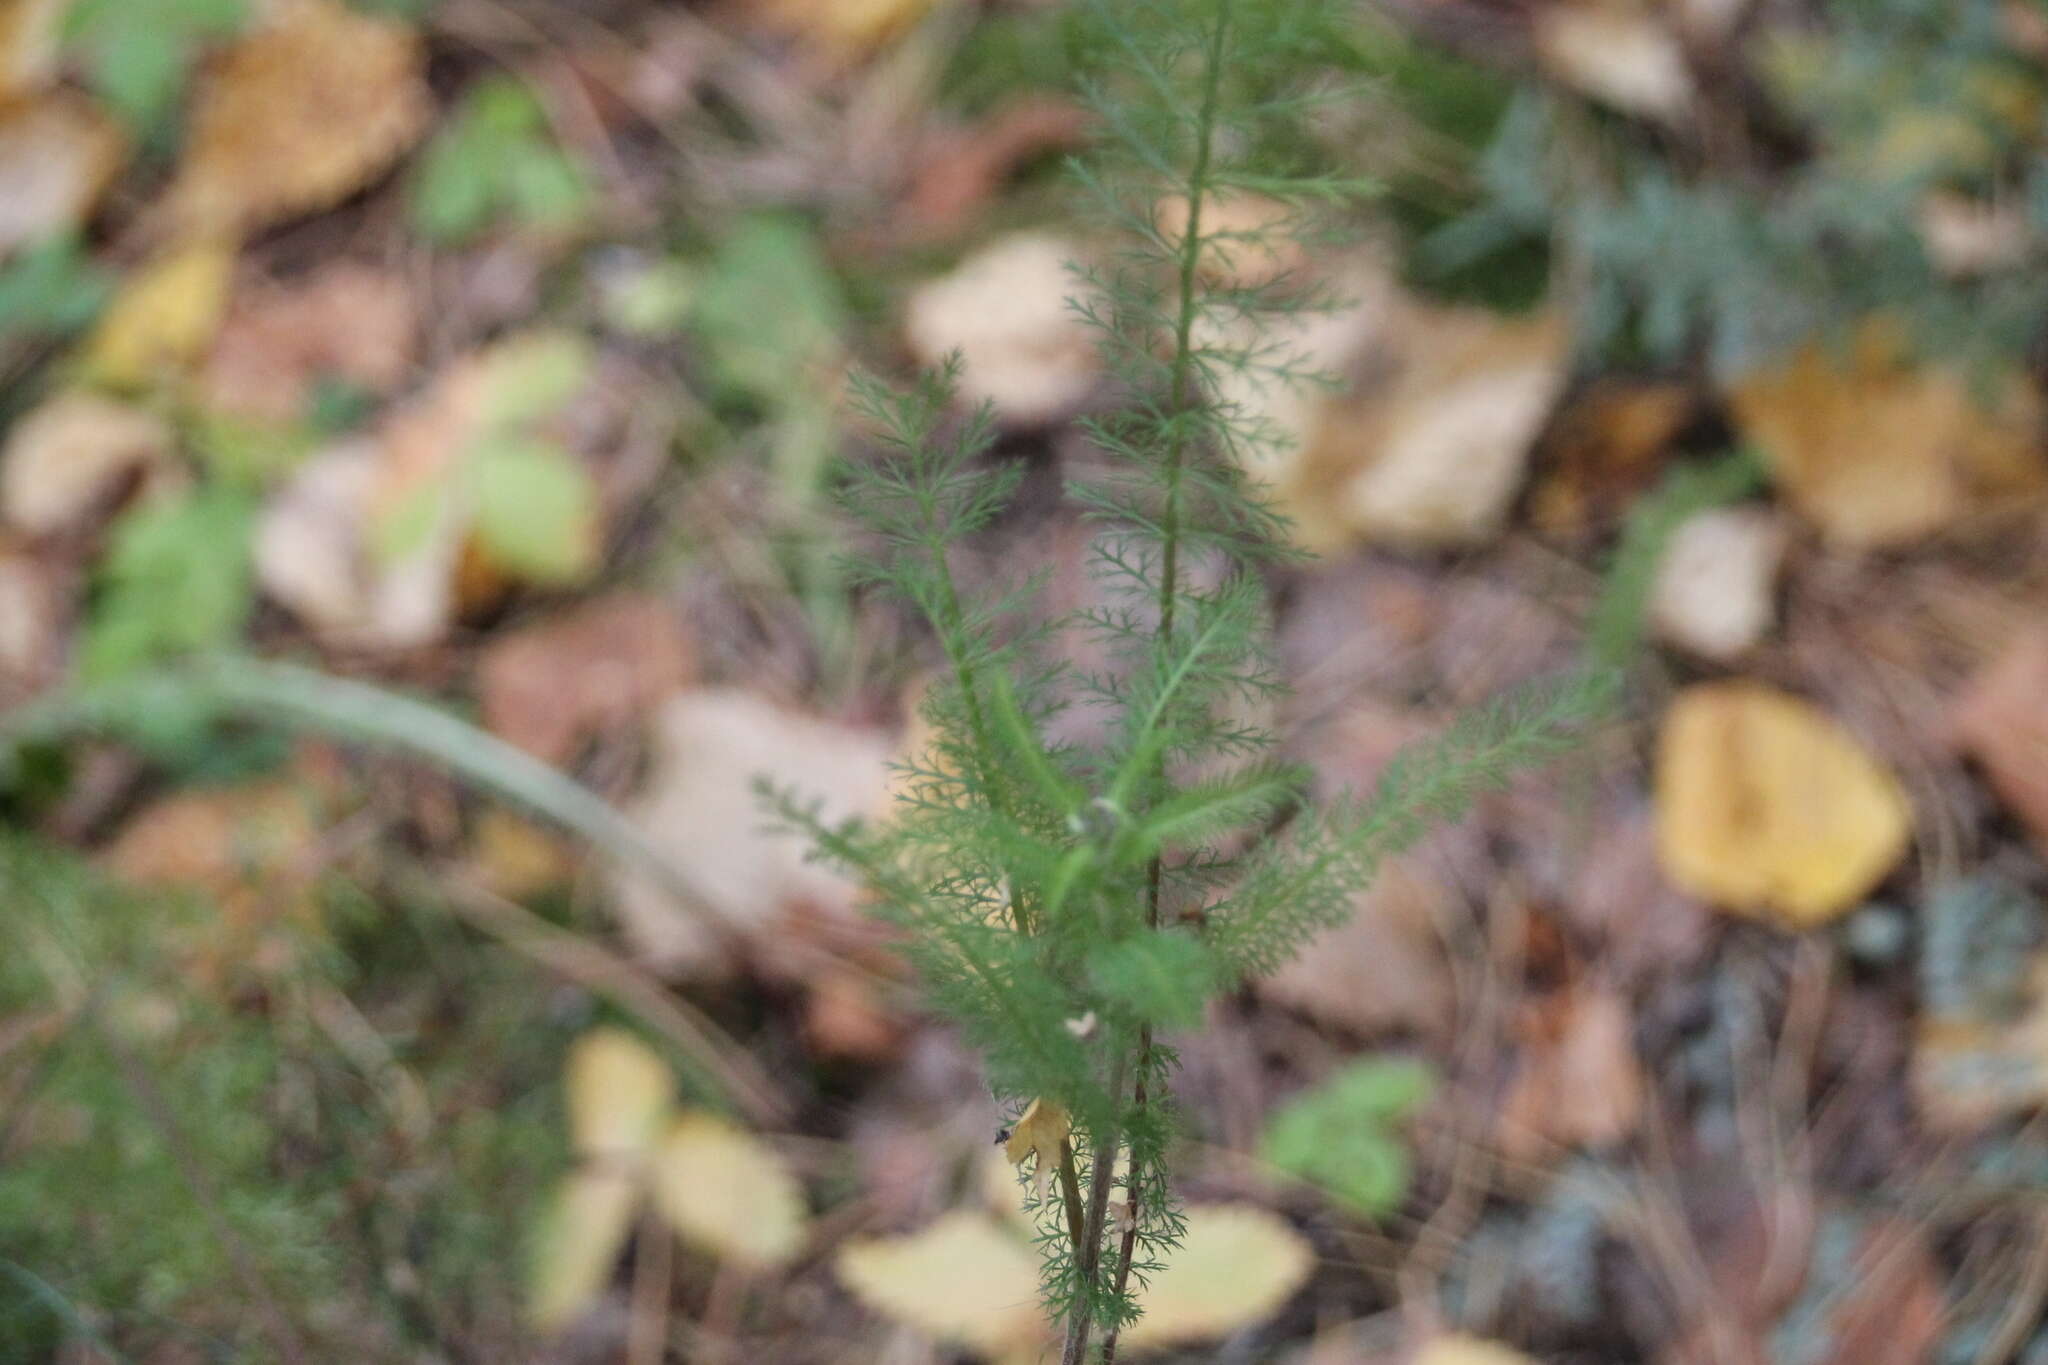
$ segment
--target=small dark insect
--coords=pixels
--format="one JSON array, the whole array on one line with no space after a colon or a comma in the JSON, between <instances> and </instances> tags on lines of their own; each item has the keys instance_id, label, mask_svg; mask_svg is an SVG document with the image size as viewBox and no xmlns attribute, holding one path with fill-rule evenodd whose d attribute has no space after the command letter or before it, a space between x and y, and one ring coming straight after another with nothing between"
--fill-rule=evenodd
<instances>
[{"instance_id":1,"label":"small dark insect","mask_svg":"<svg viewBox=\"0 0 2048 1365\"><path fill-rule=\"evenodd\" d=\"M998 1127L993 1144L999 1146L1006 1144L1012 1136L1012 1129L1008 1127Z\"/></svg>"}]
</instances>

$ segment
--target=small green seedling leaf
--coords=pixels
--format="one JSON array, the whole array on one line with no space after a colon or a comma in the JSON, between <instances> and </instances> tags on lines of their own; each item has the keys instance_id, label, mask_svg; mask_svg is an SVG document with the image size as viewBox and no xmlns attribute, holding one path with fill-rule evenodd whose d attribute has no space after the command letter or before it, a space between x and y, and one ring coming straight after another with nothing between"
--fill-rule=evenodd
<instances>
[{"instance_id":1,"label":"small green seedling leaf","mask_svg":"<svg viewBox=\"0 0 2048 1365\"><path fill-rule=\"evenodd\" d=\"M1280 1169L1323 1188L1330 1195L1368 1217L1380 1217L1398 1207L1407 1190L1411 1172L1408 1152L1398 1126L1427 1100L1434 1088L1433 1072L1419 1060L1375 1058L1358 1061L1282 1108L1270 1121L1264 1143L1265 1160Z\"/></svg>"}]
</instances>

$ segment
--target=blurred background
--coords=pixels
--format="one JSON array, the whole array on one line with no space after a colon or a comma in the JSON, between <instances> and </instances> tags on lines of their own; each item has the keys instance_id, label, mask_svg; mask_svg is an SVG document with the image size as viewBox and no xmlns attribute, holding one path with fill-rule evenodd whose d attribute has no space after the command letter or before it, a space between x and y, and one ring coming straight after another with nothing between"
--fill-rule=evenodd
<instances>
[{"instance_id":1,"label":"blurred background","mask_svg":"<svg viewBox=\"0 0 2048 1365\"><path fill-rule=\"evenodd\" d=\"M931 653L909 614L848 586L831 462L873 447L843 402L850 369L900 377L959 352L965 399L994 405L997 459L1025 467L1020 505L960 558L972 584L1046 573L1051 607L1086 604L1086 532L1059 479L1099 457L1075 423L1116 400L1066 299L1070 267L1103 253L1062 164L1090 147L1071 7L1052 0L0 0L0 1362L1006 1362L1041 1359L1035 1256L974 1056L931 1016L858 891L767 828L749 784L763 772L847 815L884 810ZM1626 670L1627 702L1568 762L1525 779L1389 866L1348 923L1178 1039L1188 1243L1150 1288L1130 1357L1298 1365L1987 1365L2048 1362L2048 920L2048 568L2041 349L2048 298L2048 9L2030 0L1326 0L1307 62L1356 88L1302 128L1330 163L1377 186L1330 241L1288 241L1233 268L1305 272L1344 300L1295 329L1333 389L1237 394L1296 439L1254 471L1318 560L1271 575L1278 650L1294 695L1273 721L1325 793L1370 785L1395 751L1473 704L1587 659Z\"/></svg>"}]
</instances>

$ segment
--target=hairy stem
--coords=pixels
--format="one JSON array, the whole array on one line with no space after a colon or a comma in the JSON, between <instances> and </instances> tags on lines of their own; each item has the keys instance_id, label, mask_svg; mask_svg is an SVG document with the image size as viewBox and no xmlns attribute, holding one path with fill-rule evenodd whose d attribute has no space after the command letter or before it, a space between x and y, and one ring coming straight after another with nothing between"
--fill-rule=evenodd
<instances>
[{"instance_id":1,"label":"hairy stem","mask_svg":"<svg viewBox=\"0 0 2048 1365\"><path fill-rule=\"evenodd\" d=\"M1193 331L1198 312L1197 288L1203 242L1202 215L1207 195L1223 64L1232 14L1232 0L1220 0L1205 56L1202 97L1197 119L1195 152L1187 183L1187 217L1178 259L1178 308L1171 373L1171 433L1166 454L1166 494L1162 517L1162 557L1156 639L1169 642L1174 631L1178 595L1182 475L1188 452L1188 426L1180 420L1193 395ZM1137 1242L1140 1174L1135 1151L1126 1181L1129 1220L1119 1241L1112 1281L1113 1295L1120 1300L1127 1289ZM1133 1110L1141 1115L1148 1104L1153 1038L1149 1023L1140 1030ZM1147 870L1146 927L1155 931L1160 923L1163 857L1155 853ZM1115 1358L1120 1328L1113 1325L1105 1335L1103 1359L1106 1365ZM1097 1192L1106 1209L1107 1174L1098 1170ZM1100 1225L1097 1221L1091 1251L1099 1249ZM1084 1351L1087 1322L1077 1323ZM1070 1351L1070 1365L1080 1365L1081 1356Z\"/></svg>"}]
</instances>

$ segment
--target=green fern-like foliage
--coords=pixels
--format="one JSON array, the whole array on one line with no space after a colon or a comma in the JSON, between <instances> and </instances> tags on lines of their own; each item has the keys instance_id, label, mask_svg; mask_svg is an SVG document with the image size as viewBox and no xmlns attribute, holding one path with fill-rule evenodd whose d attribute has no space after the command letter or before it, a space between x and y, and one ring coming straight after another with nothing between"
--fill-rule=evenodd
<instances>
[{"instance_id":1,"label":"green fern-like foliage","mask_svg":"<svg viewBox=\"0 0 2048 1365\"><path fill-rule=\"evenodd\" d=\"M966 593L948 556L998 519L1018 487L1017 468L989 460L990 416L952 417L953 373L929 374L904 391L860 382L855 401L884 449L846 471L845 497L879 549L858 573L920 611L947 662L924 707L933 741L905 767L892 821L825 827L793 792L777 800L826 856L859 870L898 923L933 997L984 1054L991 1087L1013 1107L1055 1105L1071 1122L1040 1207L1047 1303L1066 1325L1065 1361L1107 1358L1135 1313L1134 1290L1172 1248L1182 1226L1167 1175L1174 1054L1162 1035L1200 1021L1206 1000L1282 963L1311 936L1342 920L1381 862L1518 768L1557 752L1600 702L1605 689L1578 679L1491 707L1394 765L1374 793L1319 811L1306 805L1304 774L1272 757L1273 734L1245 719L1282 688L1269 656L1266 568L1292 559L1281 520L1239 472L1274 434L1216 394L1314 379L1269 325L1326 302L1289 274L1251 284L1230 261L1280 259L1279 242L1313 234L1363 186L1320 163L1305 127L1320 102L1346 97L1317 64L1333 8L1310 0L1124 0L1092 10L1090 100L1104 139L1079 169L1081 190L1118 247L1105 264L1077 273L1073 307L1094 329L1123 403L1087 424L1104 470L1067 493L1096 523L1091 566L1103 603L1036 631L1023 629L1030 588L987 599ZM1049 742L1047 721L1068 706L1099 712L1101 739L1084 746ZM1109 664L1085 675L1059 663L1063 641L1086 639ZM1216 206L1253 193L1261 197L1256 231Z\"/></svg>"}]
</instances>

